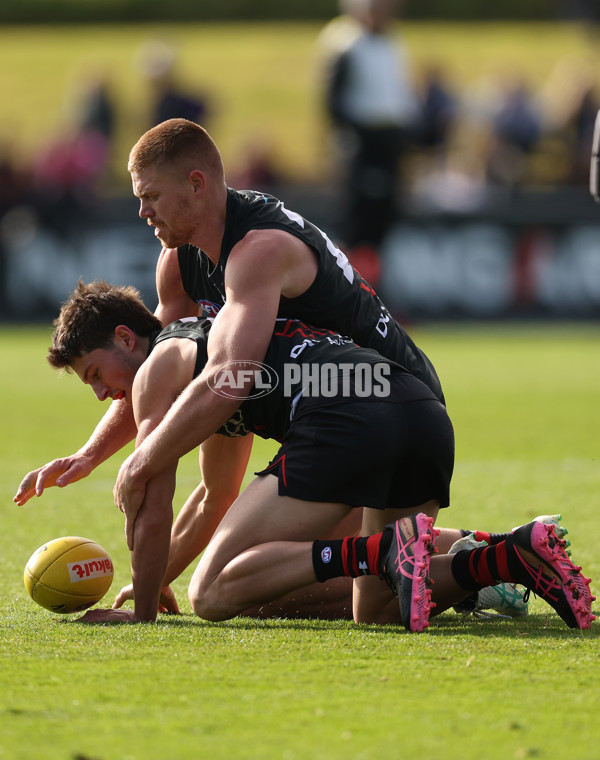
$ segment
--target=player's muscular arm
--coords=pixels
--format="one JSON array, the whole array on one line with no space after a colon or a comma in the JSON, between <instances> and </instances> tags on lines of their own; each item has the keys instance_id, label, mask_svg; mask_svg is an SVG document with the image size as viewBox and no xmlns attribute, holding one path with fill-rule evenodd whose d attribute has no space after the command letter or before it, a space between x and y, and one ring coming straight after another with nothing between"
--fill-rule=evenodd
<instances>
[{"instance_id":1,"label":"player's muscular arm","mask_svg":"<svg viewBox=\"0 0 600 760\"><path fill-rule=\"evenodd\" d=\"M231 438L220 435L213 435L201 446L200 465L203 479L183 505L172 527L168 563L164 577L160 603L160 611L178 613L179 609L173 592L169 586L203 551L225 513L238 495L246 469L251 449L253 435ZM120 608L125 602L134 598L133 586L130 584L120 589L112 608Z\"/></svg>"},{"instance_id":2,"label":"player's muscular arm","mask_svg":"<svg viewBox=\"0 0 600 760\"><path fill-rule=\"evenodd\" d=\"M172 520L172 503L175 487L176 462L159 473L148 482L145 494L134 529L135 543L131 558L136 620L153 620L157 616L161 590L168 561ZM195 342L175 339L159 345L137 374L133 386L134 411L138 429L136 446L142 445L145 439L156 427L176 397L192 378L196 354Z\"/></svg>"},{"instance_id":3,"label":"player's muscular arm","mask_svg":"<svg viewBox=\"0 0 600 760\"><path fill-rule=\"evenodd\" d=\"M145 482L209 437L230 417L250 390L251 380L240 390L240 397L235 399L224 398L211 390L208 380L218 369L236 360L263 361L272 334L282 289L288 285L289 262L293 255L281 243L281 239L274 241L268 236L253 236L251 241L244 240L232 250L226 272L226 303L215 319L208 342L208 362L204 370L185 390L173 405L161 423L122 466L115 488L115 503L133 520L143 497Z\"/></svg>"},{"instance_id":4,"label":"player's muscular arm","mask_svg":"<svg viewBox=\"0 0 600 760\"><path fill-rule=\"evenodd\" d=\"M188 295L184 289L179 265L177 249L169 249L163 248L159 257L156 270L156 286L158 298L158 303L155 314L164 326L178 319L189 316L197 316L199 312L199 306Z\"/></svg>"},{"instance_id":5,"label":"player's muscular arm","mask_svg":"<svg viewBox=\"0 0 600 760\"><path fill-rule=\"evenodd\" d=\"M229 399L214 393L207 382L218 370L232 362L248 360L259 362L263 360L272 334L281 296L294 297L309 287L316 273L316 260L306 245L290 234L277 230L251 231L231 250L225 276L226 302L213 323L208 342L208 361L203 371L185 390L170 410L161 424L135 454L136 470L142 474L153 474L168 462L173 462L205 440L232 415L251 388L251 380L241 389L237 399Z\"/></svg>"},{"instance_id":6,"label":"player's muscular arm","mask_svg":"<svg viewBox=\"0 0 600 760\"><path fill-rule=\"evenodd\" d=\"M13 501L21 506L34 496L40 496L45 488L53 486L63 487L86 477L99 465L135 438L136 428L130 405L113 402L85 444L74 454L53 460L41 467L26 474L20 484ZM163 249L158 260L156 274L156 284L159 301L156 311L156 315L164 325L183 317L197 315L199 310L197 304L188 296L183 287L179 265L177 249Z\"/></svg>"}]
</instances>

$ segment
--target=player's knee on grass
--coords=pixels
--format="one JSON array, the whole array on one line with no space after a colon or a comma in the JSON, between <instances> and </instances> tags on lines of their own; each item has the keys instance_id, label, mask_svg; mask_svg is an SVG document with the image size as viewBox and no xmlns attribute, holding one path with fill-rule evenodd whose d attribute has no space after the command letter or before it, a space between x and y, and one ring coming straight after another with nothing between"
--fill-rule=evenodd
<instances>
[{"instance_id":1,"label":"player's knee on grass","mask_svg":"<svg viewBox=\"0 0 600 760\"><path fill-rule=\"evenodd\" d=\"M223 602L216 588L216 584L201 585L192 581L188 589L188 598L195 614L199 617L207 621L216 622L228 619L236 615L238 611L232 611L231 607Z\"/></svg>"}]
</instances>

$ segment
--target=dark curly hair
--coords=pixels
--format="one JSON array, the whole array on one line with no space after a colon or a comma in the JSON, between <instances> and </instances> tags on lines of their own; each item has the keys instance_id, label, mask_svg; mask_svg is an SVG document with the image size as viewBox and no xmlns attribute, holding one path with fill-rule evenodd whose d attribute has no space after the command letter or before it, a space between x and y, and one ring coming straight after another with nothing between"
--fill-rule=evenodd
<instances>
[{"instance_id":1,"label":"dark curly hair","mask_svg":"<svg viewBox=\"0 0 600 760\"><path fill-rule=\"evenodd\" d=\"M107 348L112 344L115 328L119 325L125 325L140 336L145 337L162 328L161 323L143 303L138 290L131 286L115 286L101 280L87 284L80 280L77 287L62 306L58 317L53 323L55 328L47 357L49 364L56 369L70 368L74 360L98 348Z\"/></svg>"}]
</instances>

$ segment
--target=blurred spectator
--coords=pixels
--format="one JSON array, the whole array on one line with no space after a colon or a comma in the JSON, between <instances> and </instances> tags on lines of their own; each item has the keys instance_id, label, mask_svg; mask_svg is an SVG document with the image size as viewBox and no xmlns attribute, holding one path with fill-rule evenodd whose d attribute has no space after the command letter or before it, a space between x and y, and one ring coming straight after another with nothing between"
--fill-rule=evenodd
<instances>
[{"instance_id":1,"label":"blurred spectator","mask_svg":"<svg viewBox=\"0 0 600 760\"><path fill-rule=\"evenodd\" d=\"M524 84L519 82L508 86L504 99L500 104L494 120L494 131L499 138L515 146L523 152L530 152L535 146L540 136L540 116Z\"/></svg>"},{"instance_id":2,"label":"blurred spectator","mask_svg":"<svg viewBox=\"0 0 600 760\"><path fill-rule=\"evenodd\" d=\"M109 144L114 138L116 122L115 108L110 84L107 78L100 76L93 76L84 82L79 97L73 102L73 119L81 131L95 133L104 137Z\"/></svg>"},{"instance_id":3,"label":"blurred spectator","mask_svg":"<svg viewBox=\"0 0 600 760\"><path fill-rule=\"evenodd\" d=\"M600 99L598 91L598 75L593 59L580 55L565 55L558 60L540 91L540 96L544 112L544 126L548 143L554 146L553 165L560 168L552 174L551 180L553 184L566 184L587 185L589 178L589 159L591 148L595 115L600 106Z\"/></svg>"},{"instance_id":4,"label":"blurred spectator","mask_svg":"<svg viewBox=\"0 0 600 760\"><path fill-rule=\"evenodd\" d=\"M527 179L529 158L539 143L542 129L541 114L523 81L512 81L507 84L493 116L490 154L488 158L488 176L491 182L510 186L522 185Z\"/></svg>"},{"instance_id":5,"label":"blurred spectator","mask_svg":"<svg viewBox=\"0 0 600 760\"><path fill-rule=\"evenodd\" d=\"M80 226L95 212L95 200L104 190L113 146L116 120L115 109L109 83L106 77L94 73L80 80L75 88L67 93L64 110L64 123L60 125L56 135L40 148L32 163L32 192L34 203L42 222L60 231Z\"/></svg>"},{"instance_id":6,"label":"blurred spectator","mask_svg":"<svg viewBox=\"0 0 600 760\"><path fill-rule=\"evenodd\" d=\"M8 211L14 207L26 201L29 195L30 179L29 172L17 166L13 159L14 153L8 143L0 145L0 218Z\"/></svg>"},{"instance_id":7,"label":"blurred spectator","mask_svg":"<svg viewBox=\"0 0 600 760\"><path fill-rule=\"evenodd\" d=\"M339 0L339 5L340 14L327 23L318 36L317 49L320 67L326 70L338 56L345 52L361 33L362 29L359 17L363 0Z\"/></svg>"},{"instance_id":8,"label":"blurred spectator","mask_svg":"<svg viewBox=\"0 0 600 760\"><path fill-rule=\"evenodd\" d=\"M442 66L431 64L425 68L423 83L420 89L420 111L417 132L418 141L425 148L436 148L443 147L447 142L450 129L454 125L457 114L457 104L456 99L445 79Z\"/></svg>"},{"instance_id":9,"label":"blurred spectator","mask_svg":"<svg viewBox=\"0 0 600 760\"><path fill-rule=\"evenodd\" d=\"M176 70L177 52L171 45L160 41L147 41L139 50L136 57L140 70L152 88L150 120L152 126L172 118L184 118L205 126L210 114L208 98L205 93L189 93L178 83Z\"/></svg>"},{"instance_id":10,"label":"blurred spectator","mask_svg":"<svg viewBox=\"0 0 600 760\"><path fill-rule=\"evenodd\" d=\"M570 119L571 135L571 149L572 161L569 180L573 184L587 186L589 181L589 165L591 153L596 115L600 107L600 101L595 87L591 85L582 91L579 101Z\"/></svg>"},{"instance_id":11,"label":"blurred spectator","mask_svg":"<svg viewBox=\"0 0 600 760\"><path fill-rule=\"evenodd\" d=\"M97 196L98 181L103 172L106 161L106 142L98 133L74 130L70 133L65 129L60 138L43 147L35 158L33 166L33 191L35 198L35 204L43 222L60 231L82 224L87 216L94 212L94 201Z\"/></svg>"},{"instance_id":12,"label":"blurred spectator","mask_svg":"<svg viewBox=\"0 0 600 760\"><path fill-rule=\"evenodd\" d=\"M408 53L392 26L401 3L397 0L355 0L342 6L347 16L337 20L322 39L329 39L329 66L325 98L327 111L332 123L344 168L343 184L346 195L341 231L342 240L350 252L359 245L364 254L365 247L377 250L399 211L397 204L401 189L401 163L409 137L415 128L418 106L412 82Z\"/></svg>"}]
</instances>

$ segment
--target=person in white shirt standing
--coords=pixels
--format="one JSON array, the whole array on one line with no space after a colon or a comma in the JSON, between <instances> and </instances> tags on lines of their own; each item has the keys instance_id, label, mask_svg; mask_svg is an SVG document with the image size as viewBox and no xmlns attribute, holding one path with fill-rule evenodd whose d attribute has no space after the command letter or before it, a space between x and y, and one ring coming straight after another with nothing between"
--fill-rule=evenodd
<instances>
[{"instance_id":1,"label":"person in white shirt standing","mask_svg":"<svg viewBox=\"0 0 600 760\"><path fill-rule=\"evenodd\" d=\"M400 165L409 137L418 119L418 101L412 83L408 53L392 25L400 4L399 0L352 0L347 10L356 21L352 34L345 35L345 44L338 46L337 54L330 57L327 81L326 104L347 169L344 185L348 194L340 234L350 253L359 246L368 246L377 251L398 211L400 192Z\"/></svg>"}]
</instances>

